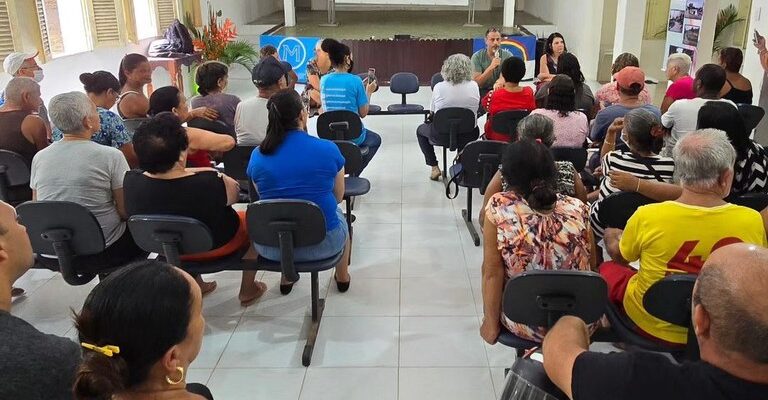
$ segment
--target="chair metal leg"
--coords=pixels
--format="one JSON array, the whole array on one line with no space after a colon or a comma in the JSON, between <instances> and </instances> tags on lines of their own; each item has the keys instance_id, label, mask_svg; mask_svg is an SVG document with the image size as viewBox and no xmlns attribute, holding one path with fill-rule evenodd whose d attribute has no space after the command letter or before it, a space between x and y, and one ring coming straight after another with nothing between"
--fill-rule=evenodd
<instances>
[{"instance_id":1,"label":"chair metal leg","mask_svg":"<svg viewBox=\"0 0 768 400\"><path fill-rule=\"evenodd\" d=\"M310 365L315 343L318 335L321 320L324 308L325 299L319 299L319 279L318 272L311 272L311 300L312 322L302 357L302 365L306 367Z\"/></svg>"},{"instance_id":2,"label":"chair metal leg","mask_svg":"<svg viewBox=\"0 0 768 400\"><path fill-rule=\"evenodd\" d=\"M443 165L442 176L445 181L447 177L447 148L443 146Z\"/></svg>"},{"instance_id":3,"label":"chair metal leg","mask_svg":"<svg viewBox=\"0 0 768 400\"><path fill-rule=\"evenodd\" d=\"M472 211L472 188L467 188L467 208L462 210L462 216L475 246L479 246L480 241L479 236L473 224L471 215Z\"/></svg>"},{"instance_id":4,"label":"chair metal leg","mask_svg":"<svg viewBox=\"0 0 768 400\"><path fill-rule=\"evenodd\" d=\"M350 241L350 251L349 256L348 263L351 264L351 260L352 250L351 246L352 240L353 226L352 228L353 217L351 213L352 208L350 200L350 198L347 198L345 202L346 204L346 220L347 222Z\"/></svg>"}]
</instances>

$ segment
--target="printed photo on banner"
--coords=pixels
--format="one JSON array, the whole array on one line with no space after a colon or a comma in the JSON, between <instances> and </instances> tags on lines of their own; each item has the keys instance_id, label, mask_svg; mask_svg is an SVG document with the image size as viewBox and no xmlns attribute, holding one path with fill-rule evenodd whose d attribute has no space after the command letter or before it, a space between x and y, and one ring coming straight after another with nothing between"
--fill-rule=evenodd
<instances>
[{"instance_id":1,"label":"printed photo on banner","mask_svg":"<svg viewBox=\"0 0 768 400\"><path fill-rule=\"evenodd\" d=\"M686 0L687 3L685 11L685 18L700 20L702 19L704 10L704 0Z\"/></svg>"},{"instance_id":2,"label":"printed photo on banner","mask_svg":"<svg viewBox=\"0 0 768 400\"><path fill-rule=\"evenodd\" d=\"M668 27L668 31L672 32L681 33L683 32L684 10L675 9L671 9L669 18Z\"/></svg>"},{"instance_id":3,"label":"printed photo on banner","mask_svg":"<svg viewBox=\"0 0 768 400\"><path fill-rule=\"evenodd\" d=\"M694 49L690 49L678 46L670 45L669 48L668 55L670 55L678 53L684 53L690 56L693 61L694 65L695 63L695 55L696 51Z\"/></svg>"},{"instance_id":4,"label":"printed photo on banner","mask_svg":"<svg viewBox=\"0 0 768 400\"><path fill-rule=\"evenodd\" d=\"M691 46L697 46L699 38L700 28L699 26L691 25L685 25L683 37L683 44Z\"/></svg>"}]
</instances>

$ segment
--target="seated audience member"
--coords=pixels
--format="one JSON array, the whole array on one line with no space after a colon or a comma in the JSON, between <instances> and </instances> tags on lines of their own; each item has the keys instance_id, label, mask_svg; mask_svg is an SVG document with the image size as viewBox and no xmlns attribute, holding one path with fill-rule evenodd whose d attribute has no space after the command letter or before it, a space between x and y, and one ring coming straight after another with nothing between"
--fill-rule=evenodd
<instances>
[{"instance_id":1,"label":"seated audience member","mask_svg":"<svg viewBox=\"0 0 768 400\"><path fill-rule=\"evenodd\" d=\"M608 127L613 123L616 118L622 117L632 109L641 108L645 109L660 117L660 111L656 106L646 103L639 97L645 85L645 75L641 69L636 67L625 67L618 72L614 76L616 88L619 93L619 101L609 106L598 112L595 118L590 135L591 139L596 142L602 142L607 134Z\"/></svg>"},{"instance_id":2,"label":"seated audience member","mask_svg":"<svg viewBox=\"0 0 768 400\"><path fill-rule=\"evenodd\" d=\"M322 77L331 72L332 67L330 59L328 54L328 50L336 40L329 38L317 40L314 49L315 57L310 61L306 65L307 82L304 89L308 94L310 98L310 107L311 115L316 114L321 107L320 81Z\"/></svg>"},{"instance_id":3,"label":"seated audience member","mask_svg":"<svg viewBox=\"0 0 768 400\"><path fill-rule=\"evenodd\" d=\"M472 68L470 58L463 54L455 54L450 56L444 61L441 71L444 80L436 84L433 90L430 110L433 115L441 109L455 107L468 109L476 115L480 101L478 84L471 78ZM420 125L417 129L417 139L421 150L424 155L427 166L431 167L430 179L435 181L440 178L441 172L438 166L438 161L432 143L437 140L438 134L432 123L428 122ZM477 139L479 135L479 130L476 125L471 132L460 132L458 139L458 150L463 149L466 144Z\"/></svg>"},{"instance_id":4,"label":"seated audience member","mask_svg":"<svg viewBox=\"0 0 768 400\"><path fill-rule=\"evenodd\" d=\"M600 272L608 284L610 301L620 306L643 333L666 342L678 344L686 343L686 328L674 325L651 316L643 307L643 298L647 290L657 281L670 274L679 273L698 274L704 262L715 249L732 243L743 242L766 246L766 233L760 213L751 209L727 203L723 199L730 191L736 154L724 132L712 129L691 132L679 141L674 148L675 176L682 188L682 195L676 200L642 206L632 215L623 231L613 228L606 229L603 237L612 260L601 265ZM626 263L641 259L639 270L630 269Z\"/></svg>"},{"instance_id":5,"label":"seated audience member","mask_svg":"<svg viewBox=\"0 0 768 400\"><path fill-rule=\"evenodd\" d=\"M696 129L699 110L704 104L710 101L723 101L735 107L734 103L729 100L720 99L719 93L726 80L725 70L717 64L705 64L696 73L694 85L698 97L691 99L682 99L674 102L662 116L661 120L664 127L672 130L670 134L664 136L664 148L661 155L670 156L675 143L686 134Z\"/></svg>"},{"instance_id":6,"label":"seated audience member","mask_svg":"<svg viewBox=\"0 0 768 400\"><path fill-rule=\"evenodd\" d=\"M507 319L502 313L502 292L507 280L527 270L550 270L569 269L588 270L595 264L589 225L588 207L580 200L556 193L557 170L549 149L541 143L525 139L507 145L502 162L502 173L510 189L492 196L486 208L486 224L484 228L484 256L482 270L482 287L484 316L481 331L482 338L491 345L496 342L502 326L523 339L540 342L545 334L545 329L516 323Z\"/></svg>"},{"instance_id":7,"label":"seated audience member","mask_svg":"<svg viewBox=\"0 0 768 400\"><path fill-rule=\"evenodd\" d=\"M752 104L753 92L751 82L746 78L740 72L744 57L741 49L734 47L728 47L720 50L720 60L719 65L726 71L726 82L721 91L721 97L737 104Z\"/></svg>"},{"instance_id":8,"label":"seated audience member","mask_svg":"<svg viewBox=\"0 0 768 400\"><path fill-rule=\"evenodd\" d=\"M235 129L237 136L237 145L258 146L266 137L268 121L268 111L266 106L270 97L278 91L287 87L286 80L286 69L285 65L270 57L261 60L254 68L252 72L252 81L258 90L258 95L238 104L235 116Z\"/></svg>"},{"instance_id":9,"label":"seated audience member","mask_svg":"<svg viewBox=\"0 0 768 400\"><path fill-rule=\"evenodd\" d=\"M768 346L764 336L768 329L768 301L763 291L768 283L768 250L747 244L732 244L714 251L704 264L693 291L693 324L701 355L701 361L678 363L671 360L667 355L642 351L635 351L605 354L589 351L589 339L585 323L576 317L568 316L561 318L545 337L543 348L545 370L550 379L572 400L640 400L651 399L752 400L765 399L768 392Z\"/></svg>"},{"instance_id":10,"label":"seated audience member","mask_svg":"<svg viewBox=\"0 0 768 400\"><path fill-rule=\"evenodd\" d=\"M153 116L163 112L172 112L184 123L196 118L215 119L217 114L214 110L204 107L189 110L185 95L173 86L167 86L158 89L153 92L150 98L149 116ZM190 167L211 167L211 158L208 152L226 152L235 146L234 138L226 134L219 134L202 129L189 127L186 131L189 141L189 152L187 160Z\"/></svg>"},{"instance_id":11,"label":"seated audience member","mask_svg":"<svg viewBox=\"0 0 768 400\"><path fill-rule=\"evenodd\" d=\"M501 65L501 75L504 81L503 86L487 93L481 101L481 105L488 113L488 117L485 124L484 131L485 138L489 140L509 141L511 138L505 133L499 133L492 130L492 120L493 116L500 112L512 110L524 110L531 111L536 108L533 90L529 87L523 87L518 84L526 72L525 63L518 57L509 57Z\"/></svg>"},{"instance_id":12,"label":"seated audience member","mask_svg":"<svg viewBox=\"0 0 768 400\"><path fill-rule=\"evenodd\" d=\"M545 54L542 55L539 61L540 68L539 71L538 79L543 82L551 81L559 73L559 60L562 55L568 52L563 36L559 32L555 32L549 35L545 43Z\"/></svg>"},{"instance_id":13,"label":"seated audience member","mask_svg":"<svg viewBox=\"0 0 768 400\"><path fill-rule=\"evenodd\" d=\"M501 85L501 63L514 55L508 50L501 48L501 43L502 35L498 28L492 27L485 32L485 48L477 51L471 56L473 71L472 79L478 84L481 99L491 90Z\"/></svg>"},{"instance_id":14,"label":"seated audience member","mask_svg":"<svg viewBox=\"0 0 768 400\"><path fill-rule=\"evenodd\" d=\"M145 118L149 110L149 99L145 94L144 90L146 85L152 83L152 71L147 58L140 54L133 53L124 56L120 64L118 77L121 88L120 95L117 100L117 111L120 117L124 119Z\"/></svg>"},{"instance_id":15,"label":"seated audience member","mask_svg":"<svg viewBox=\"0 0 768 400\"><path fill-rule=\"evenodd\" d=\"M14 208L4 202L0 202L0 252L4 255L0 260L0 344L0 375L2 379L0 386L0 399L71 399L71 390L74 379L74 375L81 358L80 347L69 339L40 332L29 323L11 314L12 284L28 271L35 259L25 227L18 222Z\"/></svg>"},{"instance_id":16,"label":"seated audience member","mask_svg":"<svg viewBox=\"0 0 768 400\"><path fill-rule=\"evenodd\" d=\"M739 196L748 193L765 192L768 185L768 154L762 146L750 139L742 117L738 110L725 102L718 102L712 101L704 104L699 110L697 125L697 129L704 129L711 128L724 131L736 151L736 160L734 166L734 176L729 197Z\"/></svg>"},{"instance_id":17,"label":"seated audience member","mask_svg":"<svg viewBox=\"0 0 768 400\"><path fill-rule=\"evenodd\" d=\"M692 63L691 57L684 53L675 53L668 57L665 73L668 80L672 82L668 88L662 101L660 109L664 114L675 101L683 99L691 99L695 98L697 93L694 84L694 79L690 75L690 70Z\"/></svg>"},{"instance_id":18,"label":"seated audience member","mask_svg":"<svg viewBox=\"0 0 768 400\"><path fill-rule=\"evenodd\" d=\"M227 65L218 61L209 61L202 64L197 68L195 76L195 81L198 86L198 93L201 95L193 97L190 102L193 109L203 107L215 110L218 115L217 120L222 122L233 129L236 109L241 100L236 96L224 92L228 85L228 73L229 69Z\"/></svg>"},{"instance_id":19,"label":"seated audience member","mask_svg":"<svg viewBox=\"0 0 768 400\"><path fill-rule=\"evenodd\" d=\"M539 114L531 114L521 120L518 124L517 129L520 140L528 140L540 142L550 149L555 140L554 131L554 123L550 118ZM577 198L586 204L587 198L586 190L576 169L570 161L554 161L557 171L556 186L556 193ZM488 202L494 194L508 191L509 187L504 179L501 171L502 165L501 164L485 190L483 204L478 218L480 226L484 226L485 209Z\"/></svg>"},{"instance_id":20,"label":"seated audience member","mask_svg":"<svg viewBox=\"0 0 768 400\"><path fill-rule=\"evenodd\" d=\"M44 78L44 74L43 70L37 63L35 59L39 53L27 53L15 52L7 55L4 60L3 65L5 72L13 77L26 77L31 79L40 84ZM44 103L41 100L37 113L43 121L49 133L51 129L47 109ZM3 90L0 94L0 106L4 104L6 100L5 93Z\"/></svg>"},{"instance_id":21,"label":"seated audience member","mask_svg":"<svg viewBox=\"0 0 768 400\"><path fill-rule=\"evenodd\" d=\"M24 160L27 166L31 166L33 158L37 152L48 146L46 125L37 113L42 101L40 95L40 86L30 78L20 77L11 79L5 90L5 102L0 108L0 149L18 153ZM7 201L14 203L30 200L32 195L28 187L21 186L10 187Z\"/></svg>"},{"instance_id":22,"label":"seated audience member","mask_svg":"<svg viewBox=\"0 0 768 400\"><path fill-rule=\"evenodd\" d=\"M344 190L344 167L345 161L338 148L333 142L310 136L306 131L308 115L297 92L288 88L276 93L268 102L269 124L266 137L258 149L253 152L246 172L253 181L262 200L277 199L299 199L313 202L321 208L325 217L326 227L326 236L323 242L312 246L297 248L293 259L298 262L329 258L344 250L344 255L336 267L334 276L339 291L344 292L349 288L350 278L348 271L349 237L346 221L338 205L342 201ZM280 261L280 248L256 245L256 249L261 256L271 260ZM281 292L286 295L291 289L294 282L288 282L283 279L281 283Z\"/></svg>"},{"instance_id":23,"label":"seated audience member","mask_svg":"<svg viewBox=\"0 0 768 400\"><path fill-rule=\"evenodd\" d=\"M266 45L260 49L260 60L262 60L266 57L272 57L287 67L288 71L286 75L287 87L293 89L298 80L298 77L295 71L293 71L292 66L287 62L281 60L277 50L274 46L270 45Z\"/></svg>"},{"instance_id":24,"label":"seated audience member","mask_svg":"<svg viewBox=\"0 0 768 400\"><path fill-rule=\"evenodd\" d=\"M80 312L75 317L75 325L83 351L83 360L77 372L72 392L76 400L106 399L213 399L210 391L202 384L186 384L190 364L195 360L201 348L205 327L205 320L202 314L202 294L191 276L182 270L160 261L141 261L122 268L101 281L87 297Z\"/></svg>"},{"instance_id":25,"label":"seated audience member","mask_svg":"<svg viewBox=\"0 0 768 400\"><path fill-rule=\"evenodd\" d=\"M576 56L571 53L565 53L559 58L558 70L558 74L570 77L573 82L575 90L575 105L576 109L583 110L590 117L594 115L596 102L593 94L588 85L584 83L585 79L578 60ZM536 100L538 108L545 108L549 92L548 88L551 84L551 81L540 85L536 93Z\"/></svg>"},{"instance_id":26,"label":"seated audience member","mask_svg":"<svg viewBox=\"0 0 768 400\"><path fill-rule=\"evenodd\" d=\"M126 210L129 216L140 214L170 214L194 218L204 223L210 230L213 237L213 249L205 253L183 256L181 260L194 261L207 261L222 258L250 246L246 227L245 210L237 212L230 206L238 201L239 185L235 180L211 168L186 168L188 142L187 135L178 118L173 113L163 112L139 126L134 135L134 142L141 170L128 171L124 183ZM239 298L242 305L247 306L256 301L266 288L262 282L254 282L256 271L244 271ZM214 290L214 282L206 283L200 278L196 278L204 294Z\"/></svg>"},{"instance_id":27,"label":"seated audience member","mask_svg":"<svg viewBox=\"0 0 768 400\"><path fill-rule=\"evenodd\" d=\"M598 216L600 202L609 195L621 191L613 184L610 174L615 171L622 171L632 175L637 181L637 186L641 186L641 181L672 182L675 162L670 158L657 155L661 140L661 126L658 116L647 110L640 108L629 111L623 118L617 118L609 128L601 149L602 170L606 178L601 181L597 200L592 205L590 215L592 228L597 240L602 238L605 227ZM628 150L616 150L615 145L619 134L624 143L628 146Z\"/></svg>"},{"instance_id":28,"label":"seated audience member","mask_svg":"<svg viewBox=\"0 0 768 400\"><path fill-rule=\"evenodd\" d=\"M110 110L114 105L120 94L120 85L117 78L109 72L103 71L97 71L93 73L82 73L79 78L83 84L86 94L97 107L100 120L100 129L92 136L91 140L102 145L109 146L119 149L125 155L130 167L136 167L138 163L133 147L131 134L126 129L121 118ZM63 136L60 129L54 127L52 137L54 141L61 140Z\"/></svg>"},{"instance_id":29,"label":"seated audience member","mask_svg":"<svg viewBox=\"0 0 768 400\"><path fill-rule=\"evenodd\" d=\"M547 84L548 95L545 107L533 110L531 114L538 114L546 116L553 120L554 126L555 141L552 147L566 147L577 148L584 147L589 131L589 124L587 116L583 112L576 111L575 104L575 89L574 84L570 77L563 75L558 75Z\"/></svg>"},{"instance_id":30,"label":"seated audience member","mask_svg":"<svg viewBox=\"0 0 768 400\"><path fill-rule=\"evenodd\" d=\"M69 201L83 205L93 213L102 228L106 249L100 254L78 258L83 265L98 266L103 260L112 265L119 265L121 260L127 262L143 253L134 242L125 222L127 218L124 204L123 185L124 175L130 169L122 152L112 147L100 145L90 139L100 128L99 115L94 104L83 92L70 92L55 96L49 103L52 123L62 131L64 137L38 153L32 163L30 183L34 200Z\"/></svg>"},{"instance_id":31,"label":"seated audience member","mask_svg":"<svg viewBox=\"0 0 768 400\"><path fill-rule=\"evenodd\" d=\"M334 70L322 78L320 89L324 111L346 110L356 113L363 119L368 113L368 107L371 95L377 88L376 82L363 82L360 77L349 72L353 66L352 55L348 46L337 41L329 46L329 56ZM368 153L363 156L363 169L367 166L378 150L381 145L381 137L375 132L363 127L360 137L353 141L356 145L369 148Z\"/></svg>"},{"instance_id":32,"label":"seated audience member","mask_svg":"<svg viewBox=\"0 0 768 400\"><path fill-rule=\"evenodd\" d=\"M606 107L619 102L620 100L618 88L613 78L617 73L625 67L639 67L639 61L636 56L630 53L622 53L613 61L611 74L612 76L612 81L603 85L595 94L595 96L600 110ZM640 101L650 105L651 102L651 98L646 86L644 86L638 97Z\"/></svg>"}]
</instances>

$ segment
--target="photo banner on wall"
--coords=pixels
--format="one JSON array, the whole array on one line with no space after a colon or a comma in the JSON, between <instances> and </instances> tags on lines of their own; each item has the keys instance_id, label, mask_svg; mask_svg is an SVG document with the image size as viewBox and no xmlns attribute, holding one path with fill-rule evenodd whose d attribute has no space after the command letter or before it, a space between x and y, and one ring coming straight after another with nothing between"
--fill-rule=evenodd
<instances>
[{"instance_id":1,"label":"photo banner on wall","mask_svg":"<svg viewBox=\"0 0 768 400\"><path fill-rule=\"evenodd\" d=\"M536 36L530 35L525 36L506 36L502 38L501 45L502 48L509 51L515 56L520 58L526 63L526 73L523 80L532 80L535 74L536 40ZM473 42L473 52L486 48L485 42L484 38L476 38Z\"/></svg>"},{"instance_id":2,"label":"photo banner on wall","mask_svg":"<svg viewBox=\"0 0 768 400\"><path fill-rule=\"evenodd\" d=\"M670 10L667 28L665 51L667 56L677 53L683 53L688 54L692 60L691 72L696 69L699 38L704 10L706 0L672 0L670 3ZM663 62L662 69L666 70L666 57Z\"/></svg>"},{"instance_id":3,"label":"photo banner on wall","mask_svg":"<svg viewBox=\"0 0 768 400\"><path fill-rule=\"evenodd\" d=\"M289 63L298 77L298 83L306 83L307 79L306 68L307 63L314 57L314 49L317 42L321 38L313 37L294 37L284 36L262 35L260 38L260 45L263 47L269 45L274 46L277 50L280 59Z\"/></svg>"}]
</instances>

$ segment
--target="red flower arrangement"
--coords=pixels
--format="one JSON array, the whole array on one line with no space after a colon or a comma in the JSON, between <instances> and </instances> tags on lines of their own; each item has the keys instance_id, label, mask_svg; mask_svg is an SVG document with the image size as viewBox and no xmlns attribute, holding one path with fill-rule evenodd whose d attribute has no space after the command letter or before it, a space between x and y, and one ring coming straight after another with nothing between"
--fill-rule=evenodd
<instances>
[{"instance_id":1,"label":"red flower arrangement","mask_svg":"<svg viewBox=\"0 0 768 400\"><path fill-rule=\"evenodd\" d=\"M201 51L202 55L203 61L216 60L221 58L230 42L234 41L237 36L237 31L233 22L227 17L222 24L218 21L222 14L221 10L214 12L209 2L208 6L209 16L208 24L202 28L202 32L195 28L193 24L187 24L193 37L193 43L196 50Z\"/></svg>"}]
</instances>

